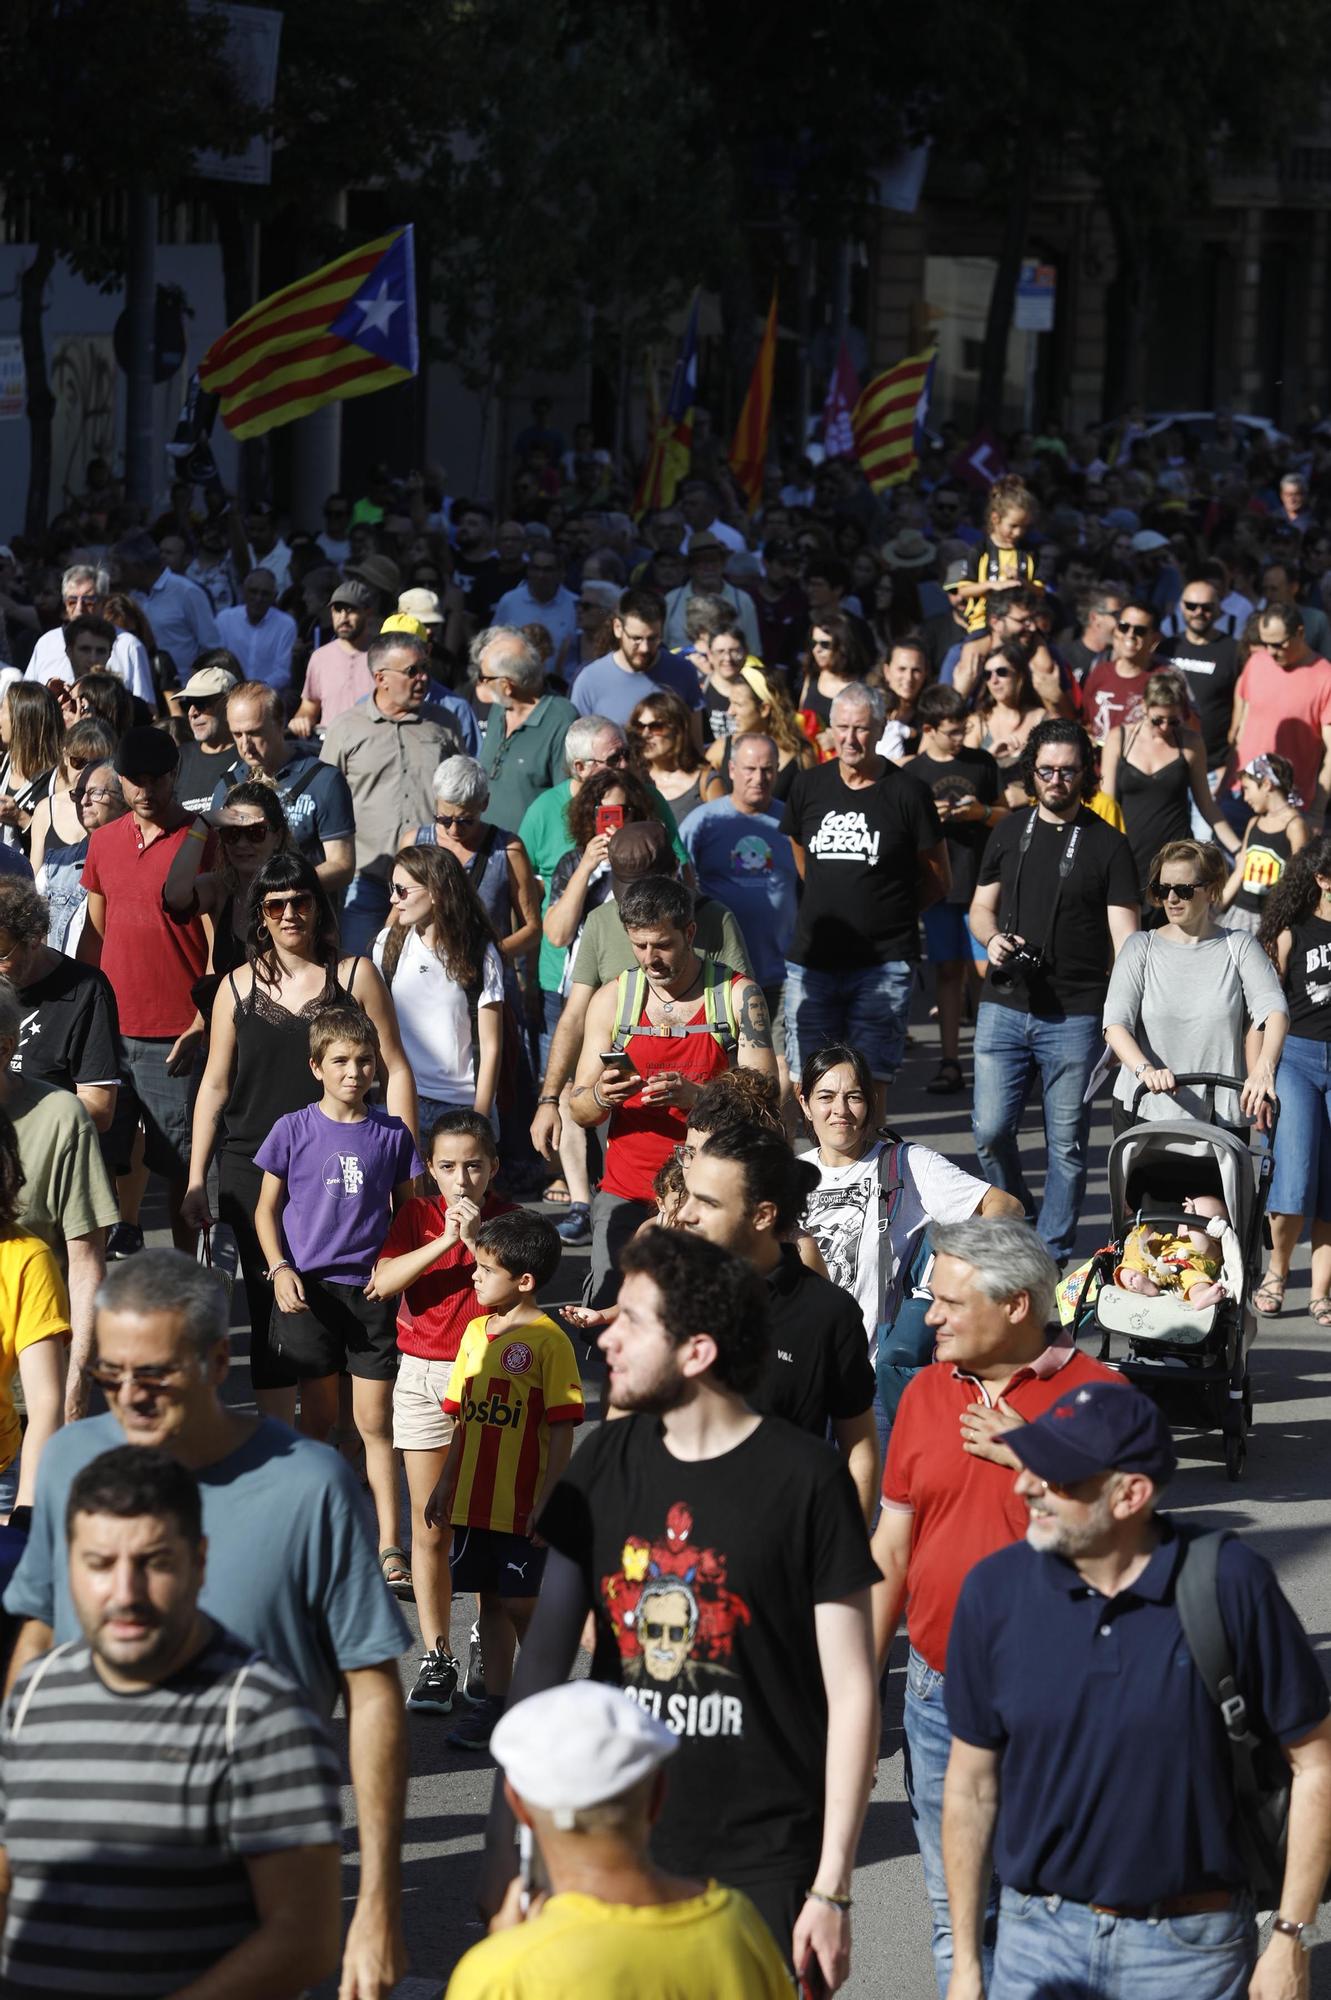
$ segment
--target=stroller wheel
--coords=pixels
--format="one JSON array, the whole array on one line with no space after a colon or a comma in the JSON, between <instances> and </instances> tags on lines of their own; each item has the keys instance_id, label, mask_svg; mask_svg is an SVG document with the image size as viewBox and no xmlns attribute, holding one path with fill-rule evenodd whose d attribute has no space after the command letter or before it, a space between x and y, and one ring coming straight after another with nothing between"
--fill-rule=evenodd
<instances>
[{"instance_id":1,"label":"stroller wheel","mask_svg":"<svg viewBox=\"0 0 1331 2000\"><path fill-rule=\"evenodd\" d=\"M1245 1466L1247 1453L1246 1441L1242 1434L1234 1435L1227 1432L1224 1438L1226 1475L1231 1482L1237 1482L1241 1477Z\"/></svg>"}]
</instances>

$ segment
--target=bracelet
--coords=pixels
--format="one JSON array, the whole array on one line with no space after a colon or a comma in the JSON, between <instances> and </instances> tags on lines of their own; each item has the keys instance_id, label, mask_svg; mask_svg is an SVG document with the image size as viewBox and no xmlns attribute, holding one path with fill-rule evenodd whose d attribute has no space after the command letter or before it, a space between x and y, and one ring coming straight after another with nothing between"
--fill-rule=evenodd
<instances>
[{"instance_id":1,"label":"bracelet","mask_svg":"<svg viewBox=\"0 0 1331 2000\"><path fill-rule=\"evenodd\" d=\"M538 1105L555 1104L557 1105L560 1101L560 1095L546 1095L538 1096Z\"/></svg>"},{"instance_id":2,"label":"bracelet","mask_svg":"<svg viewBox=\"0 0 1331 2000\"><path fill-rule=\"evenodd\" d=\"M279 1271L286 1269L294 1271L295 1267L289 1260L282 1259L276 1263L264 1273L265 1281L271 1283Z\"/></svg>"},{"instance_id":3,"label":"bracelet","mask_svg":"<svg viewBox=\"0 0 1331 2000\"><path fill-rule=\"evenodd\" d=\"M1149 1061L1144 1061L1132 1071L1134 1080L1138 1080L1150 1066Z\"/></svg>"},{"instance_id":4,"label":"bracelet","mask_svg":"<svg viewBox=\"0 0 1331 2000\"><path fill-rule=\"evenodd\" d=\"M811 1887L806 1893L806 1899L818 1901L844 1914L849 1912L853 1906L852 1898L848 1895L840 1895L821 1891Z\"/></svg>"},{"instance_id":5,"label":"bracelet","mask_svg":"<svg viewBox=\"0 0 1331 2000\"><path fill-rule=\"evenodd\" d=\"M604 1110L610 1110L613 1108L608 1106L599 1092L599 1082L592 1084L592 1094L594 1101L598 1107Z\"/></svg>"}]
</instances>

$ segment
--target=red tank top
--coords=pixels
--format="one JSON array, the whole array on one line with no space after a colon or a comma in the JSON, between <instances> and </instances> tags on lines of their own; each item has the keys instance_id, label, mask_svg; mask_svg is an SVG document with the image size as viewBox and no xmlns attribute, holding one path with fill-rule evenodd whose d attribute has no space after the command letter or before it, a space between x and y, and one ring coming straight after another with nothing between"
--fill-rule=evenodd
<instances>
[{"instance_id":1,"label":"red tank top","mask_svg":"<svg viewBox=\"0 0 1331 2000\"><path fill-rule=\"evenodd\" d=\"M687 1131L687 1115L681 1108L645 1102L638 1091L610 1119L603 1189L622 1198L653 1204L653 1179ZM714 1034L667 1036L632 1034L624 1049L644 1083L658 1073L673 1071L702 1086L729 1067L727 1056ZM707 1011L702 1000L689 1023L703 1022ZM646 1021L646 998L638 1022Z\"/></svg>"}]
</instances>

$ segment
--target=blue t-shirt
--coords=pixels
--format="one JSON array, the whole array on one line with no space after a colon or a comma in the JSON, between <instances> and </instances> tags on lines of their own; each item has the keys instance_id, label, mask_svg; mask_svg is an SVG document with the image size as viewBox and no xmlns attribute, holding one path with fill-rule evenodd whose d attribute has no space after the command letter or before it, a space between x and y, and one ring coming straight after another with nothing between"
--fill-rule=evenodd
<instances>
[{"instance_id":1,"label":"blue t-shirt","mask_svg":"<svg viewBox=\"0 0 1331 2000\"><path fill-rule=\"evenodd\" d=\"M329 1717L339 1694L341 1674L397 1659L411 1643L409 1630L383 1579L363 1497L342 1457L271 1419L261 1419L251 1437L221 1461L194 1469L202 1497L203 1531L209 1543L200 1608L298 1680L318 1714ZM56 1645L82 1637L68 1591L64 1509L73 1479L92 1459L127 1442L115 1415L108 1414L63 1427L43 1449L28 1547L3 1599L10 1615L37 1619L53 1628Z\"/></svg>"},{"instance_id":2,"label":"blue t-shirt","mask_svg":"<svg viewBox=\"0 0 1331 2000\"><path fill-rule=\"evenodd\" d=\"M347 1124L330 1118L315 1104L282 1116L255 1155L255 1165L285 1182L288 1200L282 1219L284 1246L297 1271L308 1271L334 1283L363 1284L369 1279L391 1222L389 1201L395 1187L423 1172L413 1140L403 1121L372 1105L363 1120Z\"/></svg>"},{"instance_id":3,"label":"blue t-shirt","mask_svg":"<svg viewBox=\"0 0 1331 2000\"><path fill-rule=\"evenodd\" d=\"M1222 1720L1188 1651L1173 1597L1183 1538L1166 1516L1159 1516L1162 1541L1133 1585L1108 1598L1093 1592L1069 1562L1017 1543L981 1561L966 1577L950 1632L944 1697L952 1735L1002 1755L993 1862L1001 1883L1022 1892L1129 1908L1246 1880L1234 1837L1231 1763ZM1285 1744L1311 1732L1328 1714L1328 1692L1316 1655L1266 1560L1232 1538L1220 1551L1217 1584L1221 1614L1252 1729Z\"/></svg>"},{"instance_id":4,"label":"blue t-shirt","mask_svg":"<svg viewBox=\"0 0 1331 2000\"><path fill-rule=\"evenodd\" d=\"M683 821L679 833L696 871L700 893L728 907L738 922L750 952L754 977L760 986L778 985L785 979L786 958L795 925L798 881L789 840L780 831L780 819L768 813L742 814L727 798L698 805Z\"/></svg>"},{"instance_id":5,"label":"blue t-shirt","mask_svg":"<svg viewBox=\"0 0 1331 2000\"><path fill-rule=\"evenodd\" d=\"M637 703L664 688L679 694L690 710L703 708L704 698L698 675L691 662L663 649L658 655L650 674L624 671L610 654L586 664L573 683L570 698L579 715L600 714L625 727Z\"/></svg>"},{"instance_id":6,"label":"blue t-shirt","mask_svg":"<svg viewBox=\"0 0 1331 2000\"><path fill-rule=\"evenodd\" d=\"M350 788L341 771L302 750L282 768L274 782L296 845L307 858L317 863L325 858L325 843L332 841L350 841L354 838L355 820ZM223 805L229 788L251 776L250 767L239 758L216 784L211 803L214 810Z\"/></svg>"}]
</instances>

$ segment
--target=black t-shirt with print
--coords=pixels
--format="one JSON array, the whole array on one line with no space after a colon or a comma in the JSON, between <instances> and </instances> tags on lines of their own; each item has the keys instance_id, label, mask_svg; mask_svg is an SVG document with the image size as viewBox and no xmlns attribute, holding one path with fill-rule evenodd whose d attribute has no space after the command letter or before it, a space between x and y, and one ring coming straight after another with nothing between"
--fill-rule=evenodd
<instances>
[{"instance_id":1,"label":"black t-shirt with print","mask_svg":"<svg viewBox=\"0 0 1331 2000\"><path fill-rule=\"evenodd\" d=\"M1289 1005L1289 1034L1308 1040L1331 1044L1331 921L1314 917L1292 927L1292 943L1285 982Z\"/></svg>"},{"instance_id":2,"label":"black t-shirt with print","mask_svg":"<svg viewBox=\"0 0 1331 2000\"><path fill-rule=\"evenodd\" d=\"M596 1614L593 1677L620 1685L682 1739L671 1765L663 1815L653 1834L653 1856L668 1871L713 1876L737 1888L754 1881L812 1880L821 1846L827 1706L816 1642L814 1607L867 1589L878 1579L849 1473L834 1450L777 1419L765 1418L744 1442L714 1458L687 1462L669 1453L657 1417L642 1415L605 1425L579 1449L539 1518L541 1536L581 1570Z\"/></svg>"},{"instance_id":3,"label":"black t-shirt with print","mask_svg":"<svg viewBox=\"0 0 1331 2000\"><path fill-rule=\"evenodd\" d=\"M872 785L854 789L845 784L837 762L800 772L792 784L780 829L805 849L805 873L790 959L817 971L859 970L889 961L918 959L919 854L940 844L943 831L929 791L920 781L888 763Z\"/></svg>"},{"instance_id":4,"label":"black t-shirt with print","mask_svg":"<svg viewBox=\"0 0 1331 2000\"><path fill-rule=\"evenodd\" d=\"M21 1018L18 1046L10 1068L32 1082L73 1091L78 1084L114 1084L121 1076L121 1054L116 1001L109 981L99 970L62 956L56 966L44 977L19 990Z\"/></svg>"},{"instance_id":5,"label":"black t-shirt with print","mask_svg":"<svg viewBox=\"0 0 1331 2000\"><path fill-rule=\"evenodd\" d=\"M1107 913L1110 904L1139 909L1140 895L1131 849L1125 837L1084 806L1070 824L1038 819L1020 877L1014 908L1022 837L1034 808L1013 812L994 830L980 865L979 886L1002 883L997 919L1001 927L1025 938L1029 950L1044 948L1046 963L1039 973L1002 990L986 979L983 1004L999 1004L1049 1020L1101 1012L1114 954ZM1058 876L1071 826L1081 829L1078 847L1060 894Z\"/></svg>"},{"instance_id":6,"label":"black t-shirt with print","mask_svg":"<svg viewBox=\"0 0 1331 2000\"><path fill-rule=\"evenodd\" d=\"M963 746L950 761L936 759L920 753L901 767L926 785L935 801L954 803L967 796L989 807L998 802L1002 783L997 762L988 751ZM980 861L992 830L981 821L943 821L953 884L947 902L968 907L978 879Z\"/></svg>"},{"instance_id":7,"label":"black t-shirt with print","mask_svg":"<svg viewBox=\"0 0 1331 2000\"><path fill-rule=\"evenodd\" d=\"M802 1263L795 1248L783 1244L780 1262L767 1278L768 1316L773 1345L764 1382L750 1400L764 1414L780 1417L819 1438L825 1438L827 1422L861 1415L873 1405L875 1376L869 1364L863 1316L851 1295Z\"/></svg>"},{"instance_id":8,"label":"black t-shirt with print","mask_svg":"<svg viewBox=\"0 0 1331 2000\"><path fill-rule=\"evenodd\" d=\"M1157 670L1170 669L1182 674L1189 686L1200 723L1210 769L1222 768L1229 756L1228 738L1240 666L1237 643L1225 635L1199 645L1182 636L1161 641L1152 663Z\"/></svg>"},{"instance_id":9,"label":"black t-shirt with print","mask_svg":"<svg viewBox=\"0 0 1331 2000\"><path fill-rule=\"evenodd\" d=\"M224 752L209 754L194 740L181 746L179 764L174 788L176 800L183 810L193 814L203 813L210 809L218 782L227 775L235 761L234 746L229 746Z\"/></svg>"}]
</instances>

